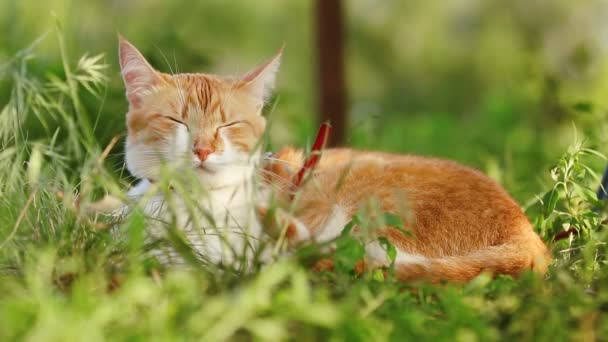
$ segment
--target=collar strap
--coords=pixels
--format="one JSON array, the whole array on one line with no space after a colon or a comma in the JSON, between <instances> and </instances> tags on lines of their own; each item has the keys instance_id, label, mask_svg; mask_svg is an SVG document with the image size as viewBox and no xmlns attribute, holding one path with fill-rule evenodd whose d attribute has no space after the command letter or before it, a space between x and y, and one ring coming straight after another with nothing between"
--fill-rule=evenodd
<instances>
[{"instance_id":1,"label":"collar strap","mask_svg":"<svg viewBox=\"0 0 608 342\"><path fill-rule=\"evenodd\" d=\"M320 127L311 150L311 152L304 162L303 165L298 172L295 177L292 184L292 191L297 191L304 179L304 177L310 173L318 163L321 157L322 150L324 149L327 143L331 130L331 126L329 122L323 122Z\"/></svg>"}]
</instances>

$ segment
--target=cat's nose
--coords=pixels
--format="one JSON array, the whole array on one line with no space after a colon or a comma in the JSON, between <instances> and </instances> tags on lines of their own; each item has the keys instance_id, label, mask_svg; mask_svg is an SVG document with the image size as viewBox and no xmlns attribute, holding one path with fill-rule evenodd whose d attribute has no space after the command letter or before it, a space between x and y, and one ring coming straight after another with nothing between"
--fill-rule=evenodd
<instances>
[{"instance_id":1,"label":"cat's nose","mask_svg":"<svg viewBox=\"0 0 608 342\"><path fill-rule=\"evenodd\" d=\"M194 148L193 150L194 154L196 154L201 162L204 162L213 151L211 149L207 148Z\"/></svg>"}]
</instances>

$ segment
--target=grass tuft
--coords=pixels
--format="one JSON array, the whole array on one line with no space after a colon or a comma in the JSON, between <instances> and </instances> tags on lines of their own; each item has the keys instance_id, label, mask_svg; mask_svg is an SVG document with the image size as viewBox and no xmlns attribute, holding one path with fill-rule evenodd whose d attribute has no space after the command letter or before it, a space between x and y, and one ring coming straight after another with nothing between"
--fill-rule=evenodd
<instances>
[{"instance_id":1,"label":"grass tuft","mask_svg":"<svg viewBox=\"0 0 608 342\"><path fill-rule=\"evenodd\" d=\"M606 158L577 140L550 171L553 183L526 208L542 238L552 244L556 261L546 279L527 273L519 279L481 276L465 286L397 283L389 273L375 272L359 275L351 271L363 250L363 242L346 235L339 237L336 273L310 272L309 261L321 252L310 247L249 273L238 270L216 269L194 256L172 221L168 223L171 237L166 241L191 263L189 268L164 268L145 253L150 247L145 238L147 219L137 209L119 222L91 210L105 198L125 198L126 181L107 165L107 157L118 137L108 146L100 146L81 100L82 96L97 96L101 107L107 78L102 55L84 56L74 64L69 60L61 34L57 34L64 70L50 71L43 77L31 73L28 66L35 57L36 42L0 67L0 77L11 80L12 93L0 116L0 340L130 340L135 339L268 340L332 338L338 340L424 340L573 339L608 338L606 311L608 304L608 274L606 264L605 204L596 199L595 188L599 181L590 161ZM571 230L567 238L552 242L556 235ZM391 254L391 245L383 240L382 244ZM383 220L396 220L388 215Z\"/></svg>"}]
</instances>

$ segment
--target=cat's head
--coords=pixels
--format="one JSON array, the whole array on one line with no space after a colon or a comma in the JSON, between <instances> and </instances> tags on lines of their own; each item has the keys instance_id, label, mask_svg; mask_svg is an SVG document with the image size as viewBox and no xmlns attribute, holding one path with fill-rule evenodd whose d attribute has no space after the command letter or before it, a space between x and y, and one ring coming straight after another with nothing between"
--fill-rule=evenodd
<instances>
[{"instance_id":1,"label":"cat's head","mask_svg":"<svg viewBox=\"0 0 608 342\"><path fill-rule=\"evenodd\" d=\"M259 143L267 123L261 113L264 103L272 89L280 61L281 52L267 62L239 78L222 77L208 74L191 73L170 75L156 71L135 47L119 36L119 54L121 70L129 103L127 117L126 164L131 173L139 178L158 179L162 165L166 163L174 166L192 168L204 184L210 188L236 184L251 176L260 154Z\"/></svg>"}]
</instances>

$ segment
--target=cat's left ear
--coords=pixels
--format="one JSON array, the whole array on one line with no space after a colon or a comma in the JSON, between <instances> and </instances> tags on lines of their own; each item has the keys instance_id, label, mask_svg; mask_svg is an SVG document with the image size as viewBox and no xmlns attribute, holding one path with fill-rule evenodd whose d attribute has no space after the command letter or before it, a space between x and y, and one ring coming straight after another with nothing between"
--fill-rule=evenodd
<instances>
[{"instance_id":1,"label":"cat's left ear","mask_svg":"<svg viewBox=\"0 0 608 342\"><path fill-rule=\"evenodd\" d=\"M156 86L163 82L157 71L150 65L139 51L129 42L120 35L118 35L119 45L119 60L121 69L121 73L125 84L127 97L131 106L137 108L141 103L142 97L151 91Z\"/></svg>"},{"instance_id":2,"label":"cat's left ear","mask_svg":"<svg viewBox=\"0 0 608 342\"><path fill-rule=\"evenodd\" d=\"M274 87L276 77L280 64L283 51L283 46L271 59L249 72L239 80L242 88L249 92L260 101L261 106L270 96Z\"/></svg>"}]
</instances>

